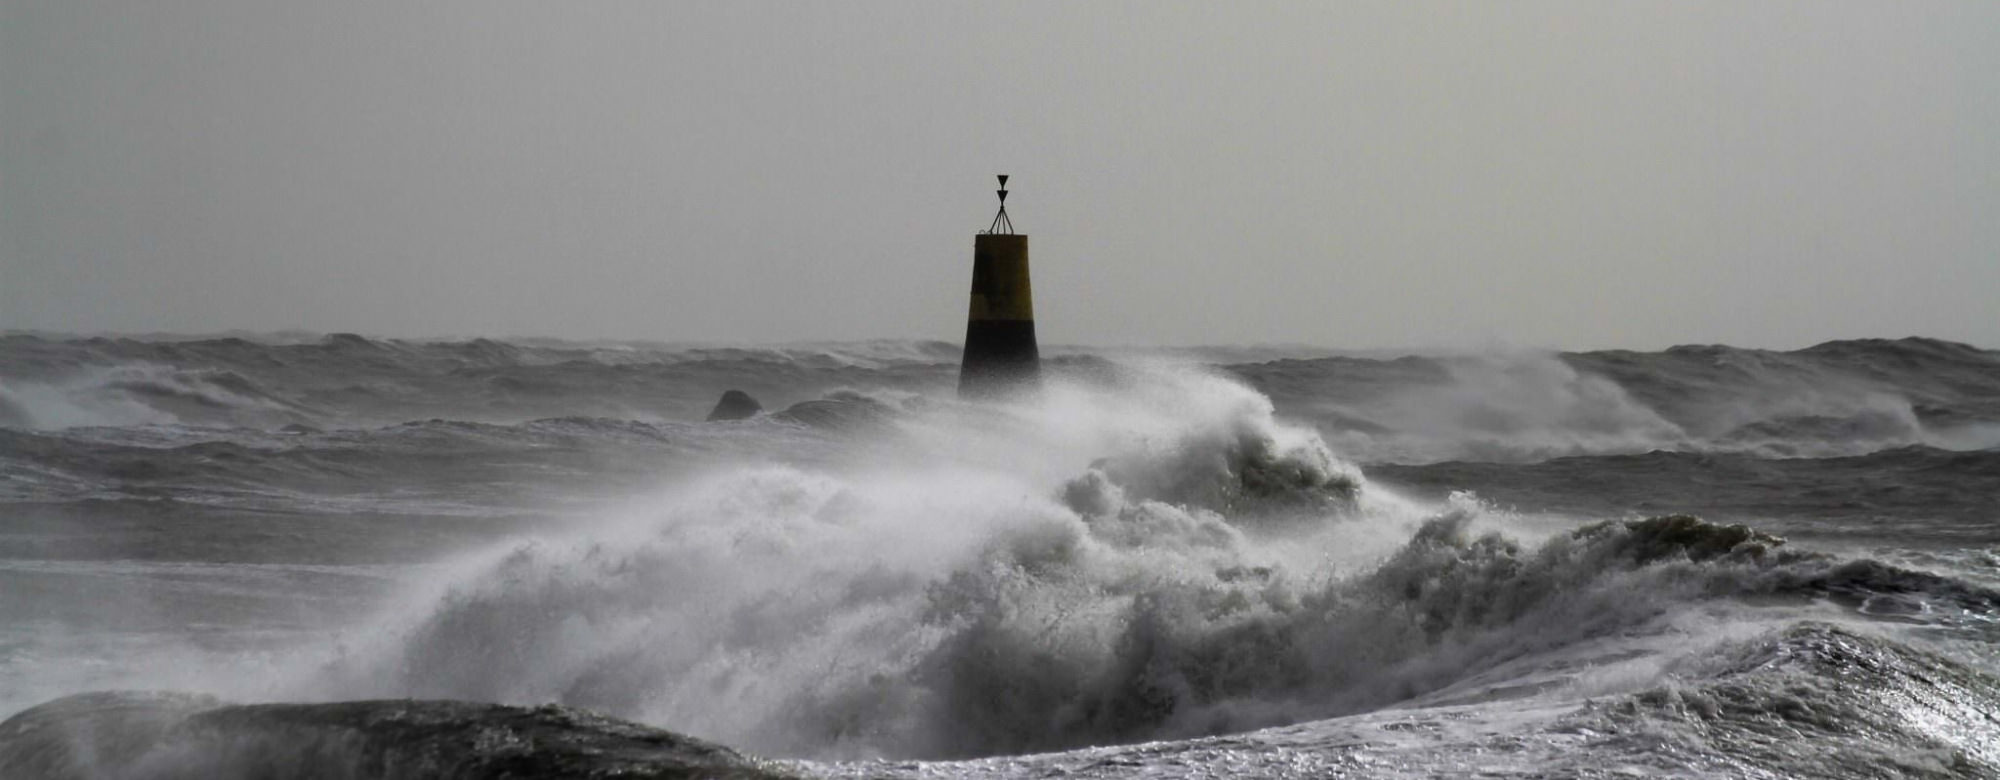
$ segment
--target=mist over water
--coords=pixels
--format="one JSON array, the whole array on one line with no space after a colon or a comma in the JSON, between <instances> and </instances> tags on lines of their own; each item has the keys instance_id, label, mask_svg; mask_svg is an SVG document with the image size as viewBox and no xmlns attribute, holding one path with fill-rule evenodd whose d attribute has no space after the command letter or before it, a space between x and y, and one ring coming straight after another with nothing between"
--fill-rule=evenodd
<instances>
[{"instance_id":1,"label":"mist over water","mask_svg":"<svg viewBox=\"0 0 2000 780\"><path fill-rule=\"evenodd\" d=\"M560 763L593 755L423 742L382 724L421 722L627 744L624 728L551 711L463 708L236 709L227 703L429 698L530 707L552 703L709 739L755 755L809 760L755 771L986 776L1191 766L1265 777L1363 770L1385 775L1626 763L1666 774L1751 771L1845 776L1974 776L1995 766L1990 721L1936 702L1997 702L2000 597L1991 491L1999 480L2000 355L1940 341L1841 343L1790 353L1690 347L1661 353L1505 354L1374 359L1280 356L1216 366L1141 354L1058 356L1041 396L993 406L951 399L951 346L904 342L748 350L510 342L48 340L0 338L0 491L11 515L0 549L1 601L0 708L40 736L0 740L0 766L73 767L90 750L97 770L147 773L169 753L225 756L172 771L242 773L330 752L367 766L423 755L464 769L532 755ZM777 412L738 422L693 423L729 387L745 388ZM139 688L211 694L198 698L49 700L83 691ZM1162 740L1153 753L1028 754ZM310 750L270 749L273 723L309 736ZM1779 753L1754 737L1776 724L1801 736Z\"/></svg>"}]
</instances>

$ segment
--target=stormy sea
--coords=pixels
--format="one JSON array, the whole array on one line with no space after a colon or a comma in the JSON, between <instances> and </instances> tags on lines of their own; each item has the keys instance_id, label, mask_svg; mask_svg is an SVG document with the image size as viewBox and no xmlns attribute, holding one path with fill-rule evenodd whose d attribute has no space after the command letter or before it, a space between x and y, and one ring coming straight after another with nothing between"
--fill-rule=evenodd
<instances>
[{"instance_id":1,"label":"stormy sea","mask_svg":"<svg viewBox=\"0 0 2000 780\"><path fill-rule=\"evenodd\" d=\"M2000 777L2000 352L1929 338L1835 341L1790 351L1683 345L1661 351L1364 353L1312 347L1045 349L1040 393L996 404L957 400L957 344L911 341L732 346L522 339L413 340L296 333L118 338L9 333L0 348L0 778L1029 777Z\"/></svg>"}]
</instances>

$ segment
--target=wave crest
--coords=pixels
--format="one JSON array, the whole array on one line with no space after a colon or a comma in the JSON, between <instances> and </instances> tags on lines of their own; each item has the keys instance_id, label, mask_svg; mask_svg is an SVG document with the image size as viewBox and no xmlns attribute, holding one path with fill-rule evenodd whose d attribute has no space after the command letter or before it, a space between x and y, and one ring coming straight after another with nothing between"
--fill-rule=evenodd
<instances>
[{"instance_id":1,"label":"wave crest","mask_svg":"<svg viewBox=\"0 0 2000 780\"><path fill-rule=\"evenodd\" d=\"M1495 514L1470 496L1425 516L1375 492L1311 433L1280 423L1252 392L1210 375L1164 375L1157 399L1121 391L1115 404L1087 384L1058 384L1043 405L996 411L947 407L895 418L882 440L888 462L839 471L763 466L732 469L681 487L639 516L511 547L463 569L372 646L361 646L313 683L322 690L586 706L772 754L824 757L989 755L1233 731L1357 712L1445 690L1519 658L1617 636L1707 598L1773 594L1804 599L1897 589L1898 569L1855 573L1833 558L1785 550L1777 537L1684 516L1596 524L1531 545L1501 534ZM1988 598L1935 586L1928 598ZM1081 465L1054 477L1049 463Z\"/></svg>"}]
</instances>

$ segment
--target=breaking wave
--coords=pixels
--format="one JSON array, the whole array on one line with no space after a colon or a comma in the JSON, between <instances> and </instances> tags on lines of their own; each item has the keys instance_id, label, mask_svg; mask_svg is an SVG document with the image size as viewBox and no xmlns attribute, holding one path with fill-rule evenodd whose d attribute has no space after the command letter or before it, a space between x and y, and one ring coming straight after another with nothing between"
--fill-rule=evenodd
<instances>
[{"instance_id":1,"label":"breaking wave","mask_svg":"<svg viewBox=\"0 0 2000 780\"><path fill-rule=\"evenodd\" d=\"M182 425L0 431L0 475L32 501L104 496L112 488L188 501L214 493L344 481L380 494L412 493L434 514L444 501L483 500L482 518L517 502L518 469L622 475L653 490L619 510L590 509L564 529L530 533L413 575L383 613L323 646L253 658L160 648L145 684L177 684L237 700L348 702L238 705L200 695L86 694L28 709L0 725L0 768L53 777L263 775L502 777L555 772L763 776L788 771L697 740L798 759L977 757L1225 734L1367 714L1412 730L1553 690L1592 701L1479 756L1539 772L1566 759L1552 745L1726 773L1856 765L1885 776L1974 775L1993 764L1991 726L1950 701L1993 702L1990 671L1929 655L1887 633L1797 622L1801 616L1991 640L2000 621L2000 594L1987 585L1860 557L1796 550L1765 530L1679 515L1603 521L1556 533L1537 529L1467 493L1427 505L1368 479L1332 445L1365 425L1281 413L1287 390L1265 395L1223 370L1057 358L1041 398L1012 406L966 406L906 388L930 381L929 353L874 371L902 379L835 385L778 413L713 425L574 413L507 422L430 419L366 429L219 430L186 425L205 408L348 420L325 409L365 395L400 411L409 389L472 381L499 408L523 410L576 386L666 368L608 360L537 374L571 347L495 342L419 344L335 337L293 344L358 371L310 391L246 368L145 368L69 380L61 396L139 399ZM1666 438L1696 449L1721 442L1685 410L1706 403L1576 366L1576 356L1441 366L1423 359L1276 366L1261 382L1323 382L1327 372L1397 372L1383 387L1440 386L1401 401L1409 421L1452 408L1466 412L1417 431L1463 448L1462 424L1529 447L1615 449ZM1719 462L1747 484L1758 473L1798 467L1857 484L1838 459L1782 464L1743 455L1653 453L1509 468L1519 478L1613 482L1629 472L1639 494L1658 495ZM1908 447L1856 459L1855 474L1896 468L1956 483L1988 477L1994 454ZM852 376L856 359L754 354L684 360L771 361L762 370L810 375L809 385ZM225 340L173 348L285 360L269 346ZM1369 472L1462 476L1486 463ZM10 385L7 415L48 415ZM471 484L478 497L421 493L435 483ZM1397 752L1374 726L1351 744ZM1276 738L1254 748L1263 761L1290 756ZM614 389L584 399L609 406L631 402ZM1339 414L1386 408L1355 395ZM1984 413L1976 398L1958 405L1958 423ZM1402 755L1413 777L1445 770ZM1844 734L1867 734L1894 749L1860 746ZM1146 750L1204 750L1196 739ZM1795 474L1775 484L1819 486Z\"/></svg>"},{"instance_id":2,"label":"breaking wave","mask_svg":"<svg viewBox=\"0 0 2000 780\"><path fill-rule=\"evenodd\" d=\"M405 601L409 609L288 690L290 697L407 696L585 707L771 755L829 758L983 756L1224 733L1357 713L1461 687L1500 667L1661 627L1693 603L1758 598L1905 615L1924 606L1995 615L2000 596L1975 586L1875 563L1786 550L1779 538L1683 516L1601 523L1532 543L1508 532L1505 517L1464 496L1442 510L1421 508L1368 484L1311 432L1280 423L1262 396L1210 373L1153 372L1138 395L1076 382L1055 387L1043 403L997 411L949 406L894 418L875 455L840 469L746 464L689 481L622 517L492 550Z\"/></svg>"}]
</instances>

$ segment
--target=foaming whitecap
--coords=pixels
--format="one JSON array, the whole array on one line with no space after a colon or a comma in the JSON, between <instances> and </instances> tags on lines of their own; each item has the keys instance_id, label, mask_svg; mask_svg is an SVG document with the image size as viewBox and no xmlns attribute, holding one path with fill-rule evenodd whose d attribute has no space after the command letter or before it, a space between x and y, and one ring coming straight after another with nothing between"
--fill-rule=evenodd
<instances>
[{"instance_id":1,"label":"foaming whitecap","mask_svg":"<svg viewBox=\"0 0 2000 780\"><path fill-rule=\"evenodd\" d=\"M1774 594L1788 598L1892 586L1898 574L1843 569L1818 556L1781 552L1777 539L1689 518L1602 524L1528 544L1503 533L1510 521L1467 495L1430 508L1370 488L1314 434L1280 422L1262 397L1215 375L1155 369L1054 385L1042 402L999 408L942 405L904 413L873 429L855 461L814 468L745 463L678 484L641 508L561 535L518 541L459 568L364 645L299 683L304 695L425 697L579 705L769 754L825 757L985 755L1229 732L1359 712L1426 695L1477 699L1524 694L1481 674L1513 663L1510 680L1538 664L1589 663L1632 651L1620 636L1669 632L1677 609L1711 595Z\"/></svg>"}]
</instances>

